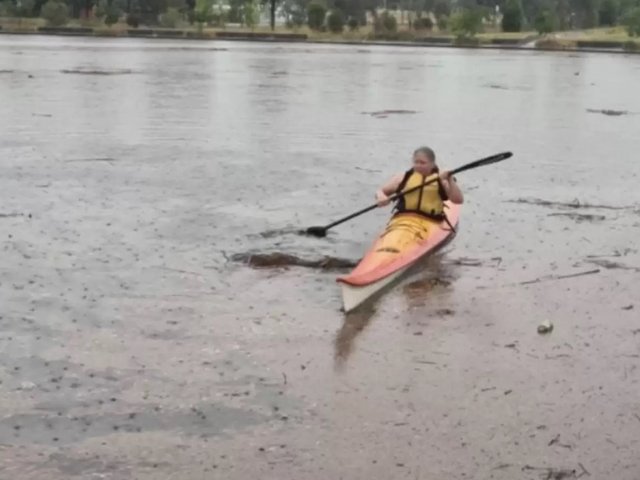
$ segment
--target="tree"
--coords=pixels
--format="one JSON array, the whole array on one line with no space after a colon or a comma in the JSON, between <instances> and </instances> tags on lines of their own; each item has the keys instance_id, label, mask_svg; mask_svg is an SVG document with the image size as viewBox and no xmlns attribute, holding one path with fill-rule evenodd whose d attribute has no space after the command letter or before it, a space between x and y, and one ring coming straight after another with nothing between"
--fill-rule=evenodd
<instances>
[{"instance_id":1,"label":"tree","mask_svg":"<svg viewBox=\"0 0 640 480\"><path fill-rule=\"evenodd\" d=\"M518 32L522 30L522 25L523 11L521 2L518 0L507 0L507 1L504 7L502 22L502 30L505 32Z\"/></svg>"},{"instance_id":2,"label":"tree","mask_svg":"<svg viewBox=\"0 0 640 480\"><path fill-rule=\"evenodd\" d=\"M619 5L616 0L604 0L600 6L599 15L599 22L601 26L613 26L617 24L618 19Z\"/></svg>"},{"instance_id":3,"label":"tree","mask_svg":"<svg viewBox=\"0 0 640 480\"><path fill-rule=\"evenodd\" d=\"M69 14L67 5L61 1L55 0L50 0L45 4L44 4L41 10L41 16L46 20L48 25L53 26L61 26L66 24L69 19Z\"/></svg>"},{"instance_id":4,"label":"tree","mask_svg":"<svg viewBox=\"0 0 640 480\"><path fill-rule=\"evenodd\" d=\"M573 27L584 28L592 28L598 25L598 9L597 4L598 0L570 0L570 6L572 11L575 15L576 23Z\"/></svg>"},{"instance_id":5,"label":"tree","mask_svg":"<svg viewBox=\"0 0 640 480\"><path fill-rule=\"evenodd\" d=\"M395 17L386 11L384 11L381 15L376 18L374 22L374 30L378 33L395 33L397 30L397 21Z\"/></svg>"},{"instance_id":6,"label":"tree","mask_svg":"<svg viewBox=\"0 0 640 480\"><path fill-rule=\"evenodd\" d=\"M243 10L243 23L250 28L254 28L258 24L259 20L259 8L255 0L250 0L245 3Z\"/></svg>"},{"instance_id":7,"label":"tree","mask_svg":"<svg viewBox=\"0 0 640 480\"><path fill-rule=\"evenodd\" d=\"M112 4L107 7L105 11L104 22L110 28L113 24L117 23L121 14L121 11L116 5Z\"/></svg>"},{"instance_id":8,"label":"tree","mask_svg":"<svg viewBox=\"0 0 640 480\"><path fill-rule=\"evenodd\" d=\"M640 6L638 6L628 12L625 16L623 22L627 29L628 34L633 37L636 36L640 36Z\"/></svg>"},{"instance_id":9,"label":"tree","mask_svg":"<svg viewBox=\"0 0 640 480\"><path fill-rule=\"evenodd\" d=\"M307 8L307 13L308 23L309 27L313 30L321 30L324 25L326 14L326 10L325 6L319 3L314 1L309 4Z\"/></svg>"},{"instance_id":10,"label":"tree","mask_svg":"<svg viewBox=\"0 0 640 480\"><path fill-rule=\"evenodd\" d=\"M289 28L294 27L300 27L305 24L306 16L306 10L302 4L298 1L294 0L284 0L282 4L282 11L286 19L286 23Z\"/></svg>"},{"instance_id":11,"label":"tree","mask_svg":"<svg viewBox=\"0 0 640 480\"><path fill-rule=\"evenodd\" d=\"M551 10L547 9L541 11L536 18L534 24L535 28L539 34L547 34L552 32L557 29L557 19L556 14Z\"/></svg>"},{"instance_id":12,"label":"tree","mask_svg":"<svg viewBox=\"0 0 640 480\"><path fill-rule=\"evenodd\" d=\"M437 0L434 5L434 13L437 19L444 16L449 17L451 13L451 6L448 0Z\"/></svg>"},{"instance_id":13,"label":"tree","mask_svg":"<svg viewBox=\"0 0 640 480\"><path fill-rule=\"evenodd\" d=\"M453 14L449 21L449 26L452 32L459 38L470 38L475 36L480 30L482 26L482 16L478 9L463 9Z\"/></svg>"},{"instance_id":14,"label":"tree","mask_svg":"<svg viewBox=\"0 0 640 480\"><path fill-rule=\"evenodd\" d=\"M170 7L165 13L160 16L160 26L167 28L176 28L182 19L182 14L176 8Z\"/></svg>"},{"instance_id":15,"label":"tree","mask_svg":"<svg viewBox=\"0 0 640 480\"><path fill-rule=\"evenodd\" d=\"M437 18L437 24L439 32L446 31L448 27L449 19L445 14Z\"/></svg>"},{"instance_id":16,"label":"tree","mask_svg":"<svg viewBox=\"0 0 640 480\"><path fill-rule=\"evenodd\" d=\"M343 13L339 10L336 9L331 11L327 19L327 25L330 31L334 33L342 33L345 23L345 19Z\"/></svg>"},{"instance_id":17,"label":"tree","mask_svg":"<svg viewBox=\"0 0 640 480\"><path fill-rule=\"evenodd\" d=\"M195 6L192 12L191 18L197 23L198 28L198 32L201 34L204 28L204 25L209 23L213 17L213 13L212 9L213 5L213 0L196 0Z\"/></svg>"},{"instance_id":18,"label":"tree","mask_svg":"<svg viewBox=\"0 0 640 480\"><path fill-rule=\"evenodd\" d=\"M283 0L260 0L261 5L265 5L269 8L270 22L270 27L272 31L275 30L276 15L279 3Z\"/></svg>"},{"instance_id":19,"label":"tree","mask_svg":"<svg viewBox=\"0 0 640 480\"><path fill-rule=\"evenodd\" d=\"M413 28L418 31L423 30L431 31L433 28L433 22L431 18L429 17L421 17L416 19L413 23Z\"/></svg>"}]
</instances>

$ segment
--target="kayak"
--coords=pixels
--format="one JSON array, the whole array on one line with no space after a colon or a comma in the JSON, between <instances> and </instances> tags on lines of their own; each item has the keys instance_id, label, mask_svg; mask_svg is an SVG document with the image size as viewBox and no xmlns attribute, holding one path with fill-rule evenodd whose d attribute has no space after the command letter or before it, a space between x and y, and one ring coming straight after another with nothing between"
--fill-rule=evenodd
<instances>
[{"instance_id":1,"label":"kayak","mask_svg":"<svg viewBox=\"0 0 640 480\"><path fill-rule=\"evenodd\" d=\"M438 222L413 213L404 213L393 216L385 230L378 237L361 261L349 274L338 278L337 281L341 284L344 310L348 312L354 309L400 277L420 260L435 252L453 239L459 222L460 206L447 201L445 205L445 212L451 227L446 221Z\"/></svg>"}]
</instances>

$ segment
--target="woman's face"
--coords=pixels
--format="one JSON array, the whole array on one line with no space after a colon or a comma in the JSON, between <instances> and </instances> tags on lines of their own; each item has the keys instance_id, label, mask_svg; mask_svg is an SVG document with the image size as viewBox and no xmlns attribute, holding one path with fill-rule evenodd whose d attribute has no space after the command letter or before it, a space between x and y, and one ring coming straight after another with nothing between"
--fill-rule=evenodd
<instances>
[{"instance_id":1,"label":"woman's face","mask_svg":"<svg viewBox=\"0 0 640 480\"><path fill-rule=\"evenodd\" d=\"M420 174L427 175L431 173L434 167L434 162L423 152L419 151L414 154L413 162L414 170Z\"/></svg>"}]
</instances>

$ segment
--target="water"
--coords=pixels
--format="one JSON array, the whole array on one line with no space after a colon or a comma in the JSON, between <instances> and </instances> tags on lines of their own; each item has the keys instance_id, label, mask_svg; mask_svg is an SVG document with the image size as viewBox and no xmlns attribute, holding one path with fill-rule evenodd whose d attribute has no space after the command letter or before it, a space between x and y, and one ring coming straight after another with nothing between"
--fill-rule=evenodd
<instances>
[{"instance_id":1,"label":"water","mask_svg":"<svg viewBox=\"0 0 640 480\"><path fill-rule=\"evenodd\" d=\"M638 307L640 201L636 189L640 168L635 160L640 118L640 57L474 50L7 36L0 38L0 159L2 263L0 268L2 419L0 426L0 470L13 478L68 478L69 474L110 478L464 478L535 478L541 471L524 467L587 469L594 475L634 480L638 473ZM233 255L284 253L315 261L328 256L357 261L383 225L389 212L378 210L335 228L327 239L299 236L296 230L326 223L372 203L375 189L391 175L408 168L412 149L425 143L436 150L441 167L448 168L509 149L514 158L458 177L466 197L459 237L439 256L364 311L344 317L334 271L301 268L251 269ZM556 324L552 335L539 337L535 326L546 318ZM588 110L628 111L617 117ZM575 208L574 200L597 207Z\"/></svg>"}]
</instances>

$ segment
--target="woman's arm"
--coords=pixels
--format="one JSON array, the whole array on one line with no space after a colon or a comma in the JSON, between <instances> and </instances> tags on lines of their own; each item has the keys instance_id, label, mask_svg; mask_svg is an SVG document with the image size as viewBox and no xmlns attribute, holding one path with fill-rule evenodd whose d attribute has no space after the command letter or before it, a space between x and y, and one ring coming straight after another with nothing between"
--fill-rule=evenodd
<instances>
[{"instance_id":1,"label":"woman's arm","mask_svg":"<svg viewBox=\"0 0 640 480\"><path fill-rule=\"evenodd\" d=\"M376 200L379 207L387 206L390 202L389 196L396 192L403 178L403 175L399 174L392 178L379 189L376 193Z\"/></svg>"},{"instance_id":2,"label":"woman's arm","mask_svg":"<svg viewBox=\"0 0 640 480\"><path fill-rule=\"evenodd\" d=\"M458 186L454 178L452 177L450 172L446 171L440 174L440 180L443 187L446 192L449 199L452 203L457 204L462 204L464 201L464 197L462 192Z\"/></svg>"}]
</instances>

